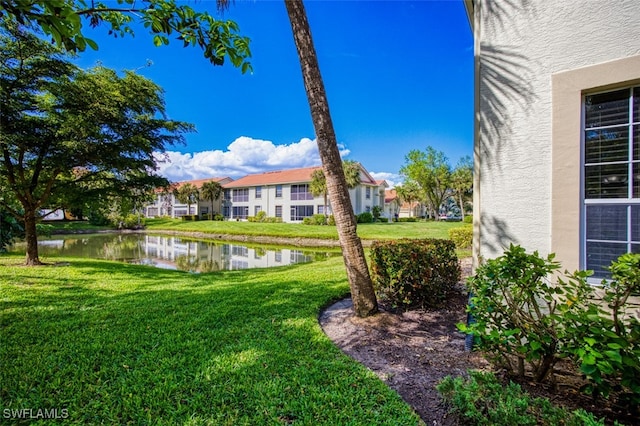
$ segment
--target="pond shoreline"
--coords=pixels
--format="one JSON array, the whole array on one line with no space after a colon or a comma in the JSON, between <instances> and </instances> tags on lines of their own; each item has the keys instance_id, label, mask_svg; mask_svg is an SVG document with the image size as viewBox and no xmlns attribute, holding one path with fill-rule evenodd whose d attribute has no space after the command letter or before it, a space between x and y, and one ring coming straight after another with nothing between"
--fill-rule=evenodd
<instances>
[{"instance_id":1,"label":"pond shoreline","mask_svg":"<svg viewBox=\"0 0 640 426\"><path fill-rule=\"evenodd\" d=\"M339 248L340 244L338 240L329 239L298 237L278 237L274 236L242 235L196 232L190 232L170 230L118 230L114 229L104 230L81 230L67 231L60 229L52 232L52 235L90 234L119 233L130 233L155 234L188 237L205 240L234 241L241 242L265 244L282 245L298 247L322 247ZM361 240L363 245L366 247L371 246L372 240Z\"/></svg>"}]
</instances>

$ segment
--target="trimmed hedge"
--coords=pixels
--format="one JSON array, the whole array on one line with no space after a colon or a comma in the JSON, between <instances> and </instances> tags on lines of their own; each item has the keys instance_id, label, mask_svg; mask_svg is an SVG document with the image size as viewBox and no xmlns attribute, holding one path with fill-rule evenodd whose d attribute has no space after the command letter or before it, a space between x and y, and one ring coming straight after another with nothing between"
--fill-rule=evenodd
<instances>
[{"instance_id":1,"label":"trimmed hedge","mask_svg":"<svg viewBox=\"0 0 640 426\"><path fill-rule=\"evenodd\" d=\"M402 217L397 219L397 222L417 222L418 220L418 218L414 217Z\"/></svg>"},{"instance_id":2,"label":"trimmed hedge","mask_svg":"<svg viewBox=\"0 0 640 426\"><path fill-rule=\"evenodd\" d=\"M394 241L373 241L371 248L372 280L377 294L383 299L387 300L395 307L409 308L418 307L439 307L446 298L453 287L459 280L461 272L455 250L455 245L451 240L437 239L402 239Z\"/></svg>"},{"instance_id":3,"label":"trimmed hedge","mask_svg":"<svg viewBox=\"0 0 640 426\"><path fill-rule=\"evenodd\" d=\"M323 214L314 214L313 216L309 217L305 217L303 220L303 224L308 225L326 225L327 223L328 218Z\"/></svg>"},{"instance_id":4,"label":"trimmed hedge","mask_svg":"<svg viewBox=\"0 0 640 426\"><path fill-rule=\"evenodd\" d=\"M357 222L358 223L373 223L374 219L373 214L369 212L364 212L362 213L361 213L356 216Z\"/></svg>"},{"instance_id":5,"label":"trimmed hedge","mask_svg":"<svg viewBox=\"0 0 640 426\"><path fill-rule=\"evenodd\" d=\"M473 235L473 228L470 226L465 226L461 227L451 228L448 232L449 237L455 244L458 249L463 249L471 247L472 243Z\"/></svg>"}]
</instances>

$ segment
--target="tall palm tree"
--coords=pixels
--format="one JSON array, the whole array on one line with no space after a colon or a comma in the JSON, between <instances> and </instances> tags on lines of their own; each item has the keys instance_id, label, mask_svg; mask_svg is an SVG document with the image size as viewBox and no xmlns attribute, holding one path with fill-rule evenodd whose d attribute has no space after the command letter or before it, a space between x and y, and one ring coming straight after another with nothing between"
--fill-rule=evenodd
<instances>
[{"instance_id":1,"label":"tall palm tree","mask_svg":"<svg viewBox=\"0 0 640 426\"><path fill-rule=\"evenodd\" d=\"M325 175L322 169L315 169L311 176L310 191L314 196L324 195L324 212L326 218L327 212L328 201L327 203L328 194ZM353 189L361 183L360 172L360 165L358 162L351 160L345 160L341 162L345 176L345 180L348 188Z\"/></svg>"},{"instance_id":2,"label":"tall palm tree","mask_svg":"<svg viewBox=\"0 0 640 426\"><path fill-rule=\"evenodd\" d=\"M176 198L183 204L187 204L187 215L191 215L191 210L190 208L192 204L197 202L199 198L199 192L196 186L190 183L185 183L176 190L175 193Z\"/></svg>"},{"instance_id":3,"label":"tall palm tree","mask_svg":"<svg viewBox=\"0 0 640 426\"><path fill-rule=\"evenodd\" d=\"M355 314L360 317L367 317L378 312L377 301L366 261L362 244L356 232L356 220L352 207L347 184L341 160L324 87L305 9L302 0L285 0L286 6L300 62L305 88L315 130L320 155L327 184L327 189L336 223L351 292Z\"/></svg>"},{"instance_id":4,"label":"tall palm tree","mask_svg":"<svg viewBox=\"0 0 640 426\"><path fill-rule=\"evenodd\" d=\"M223 189L221 185L217 182L212 180L204 183L200 190L200 198L203 200L211 200L211 219L213 219L214 211L214 201L219 199L222 193Z\"/></svg>"},{"instance_id":5,"label":"tall palm tree","mask_svg":"<svg viewBox=\"0 0 640 426\"><path fill-rule=\"evenodd\" d=\"M346 183L348 188L352 189L359 185L361 182L360 174L361 170L360 164L353 160L344 160L342 163L342 167L344 171Z\"/></svg>"},{"instance_id":6,"label":"tall palm tree","mask_svg":"<svg viewBox=\"0 0 640 426\"><path fill-rule=\"evenodd\" d=\"M409 213L410 217L414 215L414 208L413 203L422 199L421 192L419 186L413 181L407 181L402 185L396 187L396 193L398 197L404 202L409 203Z\"/></svg>"},{"instance_id":7,"label":"tall palm tree","mask_svg":"<svg viewBox=\"0 0 640 426\"><path fill-rule=\"evenodd\" d=\"M328 194L326 184L326 179L322 169L317 169L312 172L310 186L309 184L309 189L313 196L318 196L322 195L324 199L324 211L325 219L328 215L327 209L328 203Z\"/></svg>"}]
</instances>

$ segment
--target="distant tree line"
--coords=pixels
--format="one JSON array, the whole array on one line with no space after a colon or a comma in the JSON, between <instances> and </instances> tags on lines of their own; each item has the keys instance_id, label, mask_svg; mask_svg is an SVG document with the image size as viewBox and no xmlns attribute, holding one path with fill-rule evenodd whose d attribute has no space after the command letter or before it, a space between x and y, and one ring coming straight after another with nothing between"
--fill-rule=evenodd
<instances>
[{"instance_id":1,"label":"distant tree line","mask_svg":"<svg viewBox=\"0 0 640 426\"><path fill-rule=\"evenodd\" d=\"M425 151L411 150L405 157L405 165L400 169L400 173L405 179L403 184L396 187L397 196L403 201L409 203L410 208L413 212L414 203L422 203L426 208L426 216L438 220L441 214L449 213L454 205L459 210L460 216L464 217L467 211L466 206L470 204L473 191L473 164L469 155L461 158L455 168L451 167L444 153L428 145Z\"/></svg>"}]
</instances>

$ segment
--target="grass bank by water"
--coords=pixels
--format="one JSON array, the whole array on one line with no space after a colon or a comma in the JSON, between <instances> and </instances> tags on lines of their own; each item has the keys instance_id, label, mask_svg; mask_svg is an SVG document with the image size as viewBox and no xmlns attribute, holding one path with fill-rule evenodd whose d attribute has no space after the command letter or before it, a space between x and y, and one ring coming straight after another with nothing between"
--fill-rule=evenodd
<instances>
[{"instance_id":1,"label":"grass bank by water","mask_svg":"<svg viewBox=\"0 0 640 426\"><path fill-rule=\"evenodd\" d=\"M421 423L412 410L371 372L346 356L324 335L316 319L321 307L349 292L341 258L282 268L195 274L103 261L68 258L49 258L57 266L21 267L22 256L0 256L0 287L2 343L0 347L0 409L65 409L68 414L65 424L179 424L190 425L369 424L409 425Z\"/></svg>"},{"instance_id":2,"label":"grass bank by water","mask_svg":"<svg viewBox=\"0 0 640 426\"><path fill-rule=\"evenodd\" d=\"M170 230L184 232L195 232L232 235L261 236L267 236L289 238L301 238L338 239L337 231L335 226L321 226L285 223L262 223L235 221L183 221L178 219L156 218L145 221L147 230ZM444 222L423 221L419 222L407 222L358 224L357 231L361 239L370 240L380 240L404 238L448 238L448 230L454 227L465 226L459 222Z\"/></svg>"}]
</instances>

